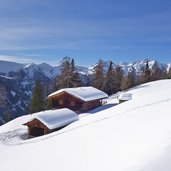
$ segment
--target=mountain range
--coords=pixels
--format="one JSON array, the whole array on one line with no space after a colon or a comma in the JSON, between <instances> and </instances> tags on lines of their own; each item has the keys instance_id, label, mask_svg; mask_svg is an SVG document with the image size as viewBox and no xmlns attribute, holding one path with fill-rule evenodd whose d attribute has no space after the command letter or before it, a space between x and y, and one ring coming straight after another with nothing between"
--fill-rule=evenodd
<instances>
[{"instance_id":1,"label":"mountain range","mask_svg":"<svg viewBox=\"0 0 171 171\"><path fill-rule=\"evenodd\" d=\"M27 63L22 64L20 63L5 61L0 61L0 125L4 123L4 117L11 115L12 119L22 115L29 114L29 105L33 87L34 87L35 80L39 79L42 81L45 93L47 95L54 91L54 78L61 73L60 72L61 65L54 66L44 63L41 64ZM131 63L122 62L114 65L115 68L118 65L122 67L124 74L127 74L132 67L134 68L137 74L139 74L141 69L146 65L146 60L142 60ZM95 64L89 67L77 66L77 71L79 72L82 81L84 85L89 85L89 77L94 71L94 67L97 65ZM149 62L149 66L151 70L157 66L168 71L171 65L171 64L164 64L157 62L159 61L151 60ZM108 70L109 62L105 62L104 70Z\"/></svg>"}]
</instances>

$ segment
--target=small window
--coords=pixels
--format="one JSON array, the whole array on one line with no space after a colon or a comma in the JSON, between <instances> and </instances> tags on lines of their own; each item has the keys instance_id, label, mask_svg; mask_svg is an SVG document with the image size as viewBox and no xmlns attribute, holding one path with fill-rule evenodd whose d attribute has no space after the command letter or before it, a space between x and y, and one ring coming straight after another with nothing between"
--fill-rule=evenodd
<instances>
[{"instance_id":1,"label":"small window","mask_svg":"<svg viewBox=\"0 0 171 171\"><path fill-rule=\"evenodd\" d=\"M71 101L70 104L71 106L75 106L75 101Z\"/></svg>"},{"instance_id":2,"label":"small window","mask_svg":"<svg viewBox=\"0 0 171 171\"><path fill-rule=\"evenodd\" d=\"M63 105L64 104L63 100L59 100L59 105Z\"/></svg>"}]
</instances>

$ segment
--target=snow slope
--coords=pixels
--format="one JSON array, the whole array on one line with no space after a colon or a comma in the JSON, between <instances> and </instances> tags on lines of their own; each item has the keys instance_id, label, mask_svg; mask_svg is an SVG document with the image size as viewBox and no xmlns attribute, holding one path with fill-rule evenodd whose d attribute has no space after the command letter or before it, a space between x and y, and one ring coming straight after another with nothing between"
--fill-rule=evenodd
<instances>
[{"instance_id":1,"label":"snow slope","mask_svg":"<svg viewBox=\"0 0 171 171\"><path fill-rule=\"evenodd\" d=\"M80 117L80 120L73 123L61 130L48 135L28 140L26 140L27 128L21 124L30 119L30 115L18 118L0 127L0 168L4 171L28 171L33 170L50 171L54 171L58 170L63 171L96 171L94 170L103 171L171 171L171 166L170 162L171 158L171 114L170 110L171 102L171 80L162 80L141 85L126 92L132 94L132 98L131 100L118 105L110 105L117 102L111 97L107 104L95 112L91 111L84 115L87 117Z\"/></svg>"}]
</instances>

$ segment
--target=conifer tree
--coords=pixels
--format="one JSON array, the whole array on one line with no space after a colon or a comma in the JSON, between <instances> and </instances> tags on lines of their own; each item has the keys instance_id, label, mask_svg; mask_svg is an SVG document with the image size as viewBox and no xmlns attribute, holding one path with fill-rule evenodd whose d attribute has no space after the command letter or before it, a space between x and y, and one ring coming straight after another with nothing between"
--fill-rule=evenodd
<instances>
[{"instance_id":1,"label":"conifer tree","mask_svg":"<svg viewBox=\"0 0 171 171\"><path fill-rule=\"evenodd\" d=\"M163 70L158 67L156 67L152 75L152 79L155 80L159 80L164 78L164 74L165 74Z\"/></svg>"},{"instance_id":2,"label":"conifer tree","mask_svg":"<svg viewBox=\"0 0 171 171\"><path fill-rule=\"evenodd\" d=\"M70 65L71 66L70 62L70 58L68 57L64 57L61 63L61 73L59 77L57 79L57 84L56 82L57 86L57 89L66 88L72 87L71 80L71 76L70 67L71 69Z\"/></svg>"},{"instance_id":3,"label":"conifer tree","mask_svg":"<svg viewBox=\"0 0 171 171\"><path fill-rule=\"evenodd\" d=\"M114 86L116 90L116 92L121 90L121 84L123 77L123 71L121 67L120 66L116 66L114 73L115 77L115 82Z\"/></svg>"},{"instance_id":4,"label":"conifer tree","mask_svg":"<svg viewBox=\"0 0 171 171\"><path fill-rule=\"evenodd\" d=\"M147 59L146 64L144 69L143 67L140 77L140 83L146 83L151 81L152 80L151 71L149 67L149 64Z\"/></svg>"},{"instance_id":5,"label":"conifer tree","mask_svg":"<svg viewBox=\"0 0 171 171\"><path fill-rule=\"evenodd\" d=\"M92 85L96 88L102 90L104 90L104 61L100 59L98 62L99 63L95 66L94 70L95 69L94 75L93 76Z\"/></svg>"},{"instance_id":6,"label":"conifer tree","mask_svg":"<svg viewBox=\"0 0 171 171\"><path fill-rule=\"evenodd\" d=\"M122 91L128 88L129 87L128 83L129 84L128 76L123 76L121 81L121 85L120 88Z\"/></svg>"},{"instance_id":7,"label":"conifer tree","mask_svg":"<svg viewBox=\"0 0 171 171\"><path fill-rule=\"evenodd\" d=\"M121 90L124 90L135 86L136 84L137 86L137 79L136 72L133 66L132 68L131 66L131 70L129 71L127 76L123 76L123 77L121 81Z\"/></svg>"},{"instance_id":8,"label":"conifer tree","mask_svg":"<svg viewBox=\"0 0 171 171\"><path fill-rule=\"evenodd\" d=\"M149 64L147 59L145 70L145 82L147 82L151 81L151 72L149 68Z\"/></svg>"},{"instance_id":9,"label":"conifer tree","mask_svg":"<svg viewBox=\"0 0 171 171\"><path fill-rule=\"evenodd\" d=\"M53 108L53 104L52 99L47 99L46 104L46 110L52 109Z\"/></svg>"},{"instance_id":10,"label":"conifer tree","mask_svg":"<svg viewBox=\"0 0 171 171\"><path fill-rule=\"evenodd\" d=\"M30 103L30 112L33 113L41 111L44 109L44 105L43 94L43 90L42 85L40 80L36 80L35 85L35 87L33 89L32 95Z\"/></svg>"},{"instance_id":11,"label":"conifer tree","mask_svg":"<svg viewBox=\"0 0 171 171\"><path fill-rule=\"evenodd\" d=\"M9 122L12 118L11 111L10 113L9 107L8 109L4 111L2 117L5 123Z\"/></svg>"},{"instance_id":12,"label":"conifer tree","mask_svg":"<svg viewBox=\"0 0 171 171\"><path fill-rule=\"evenodd\" d=\"M171 66L170 66L167 76L168 79L171 79Z\"/></svg>"},{"instance_id":13,"label":"conifer tree","mask_svg":"<svg viewBox=\"0 0 171 171\"><path fill-rule=\"evenodd\" d=\"M70 71L71 69L70 73L71 71L70 75L71 73L71 86L74 87L79 87L81 84L80 76L79 73L78 73L76 68L74 59L72 59L71 62L71 66Z\"/></svg>"},{"instance_id":14,"label":"conifer tree","mask_svg":"<svg viewBox=\"0 0 171 171\"><path fill-rule=\"evenodd\" d=\"M136 72L134 67L131 67L131 71L128 72L128 88L129 88L133 87L137 85L137 77Z\"/></svg>"},{"instance_id":15,"label":"conifer tree","mask_svg":"<svg viewBox=\"0 0 171 171\"><path fill-rule=\"evenodd\" d=\"M57 89L66 88L79 87L81 84L80 76L79 73L78 73L76 68L74 59L71 60L69 57L64 57L61 63L61 74L56 78L57 82L56 80Z\"/></svg>"},{"instance_id":16,"label":"conifer tree","mask_svg":"<svg viewBox=\"0 0 171 171\"><path fill-rule=\"evenodd\" d=\"M113 66L113 62L111 60L109 66L107 73L106 74L104 86L104 91L109 95L110 95L116 92L116 90L114 86L115 84L115 78Z\"/></svg>"}]
</instances>

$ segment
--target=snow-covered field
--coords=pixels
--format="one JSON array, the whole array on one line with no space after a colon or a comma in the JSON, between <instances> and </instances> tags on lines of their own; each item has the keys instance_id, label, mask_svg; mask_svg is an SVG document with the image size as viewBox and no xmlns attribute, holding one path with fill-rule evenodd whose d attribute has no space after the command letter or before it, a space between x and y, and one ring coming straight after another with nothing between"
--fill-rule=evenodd
<instances>
[{"instance_id":1,"label":"snow-covered field","mask_svg":"<svg viewBox=\"0 0 171 171\"><path fill-rule=\"evenodd\" d=\"M31 117L30 115L18 118L0 127L0 169L3 171L30 171L34 170L49 171L54 171L58 170L63 171L145 171L171 171L171 106L171 80L162 80L141 85L126 92L132 94L132 100L116 105L116 96L110 97L107 104L87 114L80 115L80 120L73 123L61 130L38 138L27 139L27 128L21 124L28 121Z\"/></svg>"}]
</instances>

